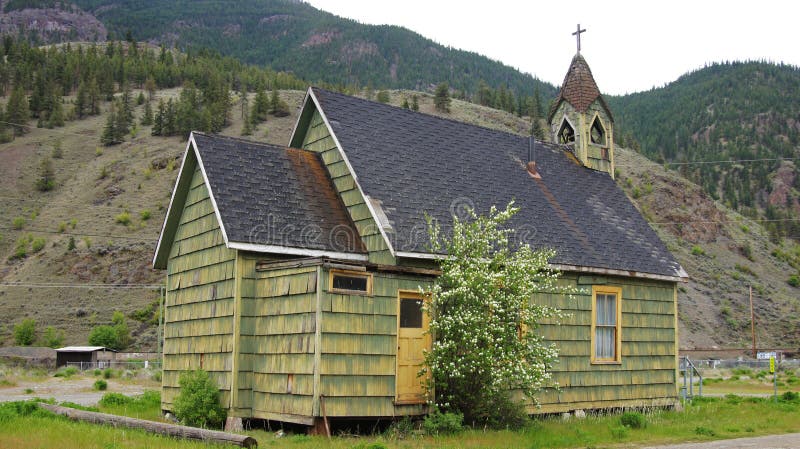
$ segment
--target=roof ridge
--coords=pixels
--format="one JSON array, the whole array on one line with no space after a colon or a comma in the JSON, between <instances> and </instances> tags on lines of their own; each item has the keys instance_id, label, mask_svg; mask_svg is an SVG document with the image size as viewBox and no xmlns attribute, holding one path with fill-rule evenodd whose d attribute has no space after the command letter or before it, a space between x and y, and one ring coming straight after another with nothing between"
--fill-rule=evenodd
<instances>
[{"instance_id":1,"label":"roof ridge","mask_svg":"<svg viewBox=\"0 0 800 449\"><path fill-rule=\"evenodd\" d=\"M434 115L419 111L415 111L398 106L378 102L355 96L333 91L315 86L311 86L312 89L322 91L336 95L340 95L348 98L352 98L357 100L367 102L375 105L392 108L406 113L419 114L431 118L439 120L488 131L507 135L518 138L527 139L532 135L526 135L518 134L461 121L451 118ZM551 144L550 142L542 141L544 140L535 139L538 143L547 144Z\"/></svg>"},{"instance_id":2,"label":"roof ridge","mask_svg":"<svg viewBox=\"0 0 800 449\"><path fill-rule=\"evenodd\" d=\"M192 134L199 135L209 138L216 139L223 139L250 144L261 146L273 147L285 150L290 149L305 151L309 151L301 148L296 148L284 145L274 144L273 143L257 141L244 138L213 133L208 133L201 131L191 131Z\"/></svg>"}]
</instances>

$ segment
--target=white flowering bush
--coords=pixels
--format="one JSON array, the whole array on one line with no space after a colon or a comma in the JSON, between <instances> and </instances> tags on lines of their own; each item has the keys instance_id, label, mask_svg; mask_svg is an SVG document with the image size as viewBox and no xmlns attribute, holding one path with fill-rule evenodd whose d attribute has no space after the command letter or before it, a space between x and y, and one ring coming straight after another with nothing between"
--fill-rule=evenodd
<instances>
[{"instance_id":1,"label":"white flowering bush","mask_svg":"<svg viewBox=\"0 0 800 449\"><path fill-rule=\"evenodd\" d=\"M438 225L429 221L429 229L433 250L446 252L447 256L440 262L442 273L426 293L431 298L425 309L430 317L430 331L433 337L432 350L426 353L426 368L431 370L430 387L435 394L435 404L444 411L464 414L464 423L506 427L513 419L525 419L524 400L536 401L534 393L551 381L550 370L558 355L555 347L543 340L535 330L542 319L561 317L559 310L532 302L531 297L538 292L569 293L557 285L560 274L548 266L548 260L556 254L551 250L533 251L527 244L513 245L514 230L503 227L519 209L511 202L500 212L493 206L487 216L477 216L473 210L468 211L465 219L454 218L452 235L445 236Z\"/></svg>"}]
</instances>

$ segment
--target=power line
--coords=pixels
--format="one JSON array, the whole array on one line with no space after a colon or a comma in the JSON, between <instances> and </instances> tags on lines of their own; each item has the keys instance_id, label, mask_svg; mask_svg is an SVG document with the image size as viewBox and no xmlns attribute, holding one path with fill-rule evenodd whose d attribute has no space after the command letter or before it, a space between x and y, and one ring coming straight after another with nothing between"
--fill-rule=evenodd
<instances>
[{"instance_id":1,"label":"power line","mask_svg":"<svg viewBox=\"0 0 800 449\"><path fill-rule=\"evenodd\" d=\"M78 136L84 138L93 137L86 134L75 133L53 128L48 128L47 131L59 133L63 134L68 135ZM33 129L42 129L35 126L24 124L15 123L6 121L0 120L0 123L4 124L9 125L28 128Z\"/></svg>"},{"instance_id":2,"label":"power line","mask_svg":"<svg viewBox=\"0 0 800 449\"><path fill-rule=\"evenodd\" d=\"M5 226L0 226L0 230L7 230L19 232L31 232L58 235L66 235L80 237L112 238L119 239L123 239L143 241L149 241L147 242L157 241L157 238L153 238L130 236L112 235L104 234L84 233L68 232L66 231L62 232L28 228L21 229Z\"/></svg>"},{"instance_id":3,"label":"power line","mask_svg":"<svg viewBox=\"0 0 800 449\"><path fill-rule=\"evenodd\" d=\"M160 289L165 286L158 284L103 284L105 283L89 284L59 283L42 283L20 282L0 282L0 286L5 287L41 288L64 288L103 289Z\"/></svg>"},{"instance_id":4,"label":"power line","mask_svg":"<svg viewBox=\"0 0 800 449\"><path fill-rule=\"evenodd\" d=\"M724 164L730 164L750 162L788 161L792 161L800 159L797 157L792 158L768 158L746 159L727 160L705 161L670 162L665 162L662 164L657 163L659 162L651 161L655 164L660 165L692 165L715 164L723 165ZM616 167L639 167L639 164L617 164Z\"/></svg>"},{"instance_id":5,"label":"power line","mask_svg":"<svg viewBox=\"0 0 800 449\"><path fill-rule=\"evenodd\" d=\"M800 218L772 219L752 219L748 218L745 220L692 220L669 222L649 222L652 224L664 225L697 223L706 224L713 224L736 223L744 223L745 221L758 222L793 222L800 221Z\"/></svg>"}]
</instances>

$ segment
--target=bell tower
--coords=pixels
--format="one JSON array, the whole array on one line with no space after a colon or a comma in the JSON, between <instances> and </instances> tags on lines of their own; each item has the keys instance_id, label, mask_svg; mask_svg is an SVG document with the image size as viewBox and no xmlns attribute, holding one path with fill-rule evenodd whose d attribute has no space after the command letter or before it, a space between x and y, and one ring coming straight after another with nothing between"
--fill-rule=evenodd
<instances>
[{"instance_id":1,"label":"bell tower","mask_svg":"<svg viewBox=\"0 0 800 449\"><path fill-rule=\"evenodd\" d=\"M603 98L597 86L587 62L580 53L580 34L586 31L579 26L574 34L577 38L577 52L570 65L559 93L548 115L548 122L553 142L568 146L576 158L585 166L595 170L604 171L614 178L613 116L610 109Z\"/></svg>"}]
</instances>

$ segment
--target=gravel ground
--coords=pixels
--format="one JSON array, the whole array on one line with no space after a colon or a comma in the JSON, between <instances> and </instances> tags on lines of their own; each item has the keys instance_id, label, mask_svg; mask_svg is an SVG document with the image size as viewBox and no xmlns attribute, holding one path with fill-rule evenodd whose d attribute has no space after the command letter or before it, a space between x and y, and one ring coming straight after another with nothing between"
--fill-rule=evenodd
<instances>
[{"instance_id":1,"label":"gravel ground","mask_svg":"<svg viewBox=\"0 0 800 449\"><path fill-rule=\"evenodd\" d=\"M48 399L53 398L59 402L67 401L88 406L95 405L106 392L115 392L127 395L134 395L143 393L146 389L156 389L160 386L152 381L138 381L134 383L127 381L123 382L113 379L107 379L108 387L107 391L97 391L93 389L93 385L97 378L91 377L76 376L68 379L56 377L51 377L43 381L18 381L16 386L0 388L0 402L29 400L36 397ZM31 389L34 393L25 393L25 389Z\"/></svg>"},{"instance_id":2,"label":"gravel ground","mask_svg":"<svg viewBox=\"0 0 800 449\"><path fill-rule=\"evenodd\" d=\"M770 436L734 439L702 443L688 443L672 445L643 448L646 449L793 449L800 448L800 433L795 433L791 434L775 435Z\"/></svg>"}]
</instances>

